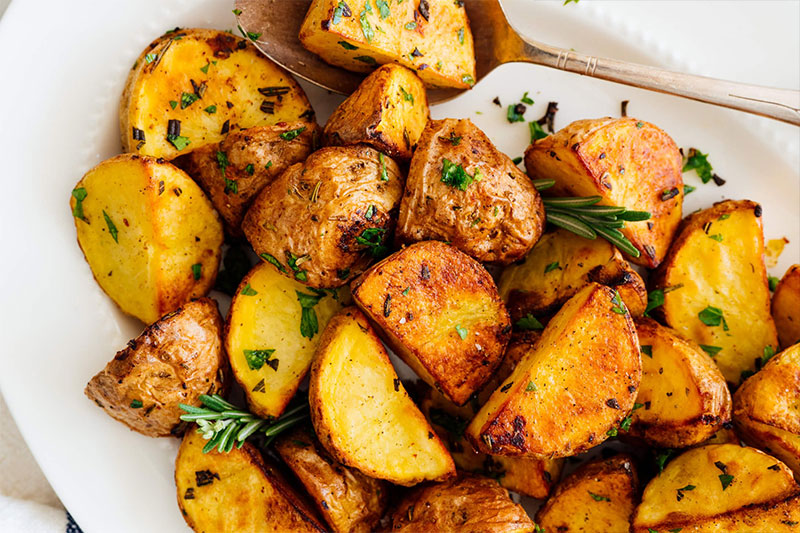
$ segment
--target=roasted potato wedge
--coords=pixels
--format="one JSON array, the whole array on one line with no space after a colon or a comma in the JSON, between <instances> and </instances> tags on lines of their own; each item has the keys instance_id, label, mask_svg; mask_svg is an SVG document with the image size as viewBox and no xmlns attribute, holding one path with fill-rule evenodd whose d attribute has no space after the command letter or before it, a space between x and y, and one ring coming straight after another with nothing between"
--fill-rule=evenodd
<instances>
[{"instance_id":1,"label":"roasted potato wedge","mask_svg":"<svg viewBox=\"0 0 800 533\"><path fill-rule=\"evenodd\" d=\"M338 312L349 299L346 290L326 291L314 291L280 273L273 265L262 263L253 268L243 279L233 297L226 325L225 345L230 361L233 374L245 393L250 410L261 417L280 416L294 395L309 369L320 338L318 332L323 330L332 316Z\"/></svg>"},{"instance_id":2,"label":"roasted potato wedge","mask_svg":"<svg viewBox=\"0 0 800 533\"><path fill-rule=\"evenodd\" d=\"M570 299L545 327L541 337L523 357L512 373L492 395L468 426L466 436L478 451L498 455L524 455L545 459L578 454L605 441L608 431L617 425L633 407L641 376L641 365L638 340L632 320L616 292L598 284L589 284Z\"/></svg>"},{"instance_id":3,"label":"roasted potato wedge","mask_svg":"<svg viewBox=\"0 0 800 533\"><path fill-rule=\"evenodd\" d=\"M663 291L663 305L654 309L654 314L683 336L715 352L714 359L727 380L732 383L739 383L743 372L752 372L766 350L775 348L778 344L776 330L770 311L770 299L763 256L764 250L761 215L761 206L753 202L726 200L686 218L663 264L652 274L650 282L653 289Z\"/></svg>"},{"instance_id":4,"label":"roasted potato wedge","mask_svg":"<svg viewBox=\"0 0 800 533\"><path fill-rule=\"evenodd\" d=\"M409 486L427 480L444 480L455 473L454 463L446 448L409 396L396 374L385 350L365 316L353 306L343 310L331 319L323 334L311 369L309 389L312 422L321 443L337 461L354 468L371 477L387 480L395 484Z\"/></svg>"},{"instance_id":5,"label":"roasted potato wedge","mask_svg":"<svg viewBox=\"0 0 800 533\"><path fill-rule=\"evenodd\" d=\"M510 333L510 321L491 277L482 265L453 247L437 241L426 241L409 246L378 263L353 282L351 288L355 302L377 325L394 351L427 383L438 388L458 405L464 404L470 396L484 385L501 361Z\"/></svg>"},{"instance_id":6,"label":"roasted potato wedge","mask_svg":"<svg viewBox=\"0 0 800 533\"><path fill-rule=\"evenodd\" d=\"M667 253L681 218L683 197L682 160L678 147L669 135L652 124L629 117L615 119L609 118L576 121L554 134L534 142L525 153L526 168L532 179L550 178L556 180L556 185L546 192L555 196L602 196L598 205L614 205L652 213L652 218L646 221L628 222L622 232L642 254L637 258L629 258L636 263L651 268L658 266Z\"/></svg>"},{"instance_id":7,"label":"roasted potato wedge","mask_svg":"<svg viewBox=\"0 0 800 533\"><path fill-rule=\"evenodd\" d=\"M710 438L726 423L731 420L731 397L724 377L709 355L692 342L683 339L673 331L648 318L638 318L635 323L642 352L642 378L636 403L641 407L634 410L629 435L643 438L650 446L665 448L682 448L703 442Z\"/></svg>"},{"instance_id":8,"label":"roasted potato wedge","mask_svg":"<svg viewBox=\"0 0 800 533\"><path fill-rule=\"evenodd\" d=\"M540 196L531 182L509 157L497 150L485 134L468 119L429 120L414 152L400 209L396 235L396 239L400 244L432 239L449 241L456 247L479 261L501 264L509 264L524 257L540 237L544 227L544 210Z\"/></svg>"},{"instance_id":9,"label":"roasted potato wedge","mask_svg":"<svg viewBox=\"0 0 800 533\"><path fill-rule=\"evenodd\" d=\"M253 444L246 443L240 448L234 447L230 452L221 453L214 449L206 454L202 451L206 442L193 426L185 435L178 452L175 468L178 504L188 525L196 532L220 533L259 532L323 532L327 530L311 506L290 487L272 463L264 458Z\"/></svg>"},{"instance_id":10,"label":"roasted potato wedge","mask_svg":"<svg viewBox=\"0 0 800 533\"><path fill-rule=\"evenodd\" d=\"M183 413L178 404L200 405L199 395L219 393L226 388L227 363L222 344L222 320L215 301L208 298L202 298L186 304L145 329L143 333L129 342L126 348L118 352L105 368L91 379L85 389L85 394L112 417L138 432L151 437L167 436L182 432L183 428L180 418Z\"/></svg>"},{"instance_id":11,"label":"roasted potato wedge","mask_svg":"<svg viewBox=\"0 0 800 533\"><path fill-rule=\"evenodd\" d=\"M535 522L547 532L566 532L629 533L631 526L631 519L638 500L638 478L632 458L626 455L618 455L607 459L599 459L586 463L564 479L556 488L553 494L536 514Z\"/></svg>"},{"instance_id":12,"label":"roasted potato wedge","mask_svg":"<svg viewBox=\"0 0 800 533\"><path fill-rule=\"evenodd\" d=\"M535 532L535 526L522 507L511 500L507 491L492 479L462 473L456 478L448 481L426 485L415 489L401 501L391 517L391 531L403 532L447 533L460 531L481 532Z\"/></svg>"},{"instance_id":13,"label":"roasted potato wedge","mask_svg":"<svg viewBox=\"0 0 800 533\"><path fill-rule=\"evenodd\" d=\"M796 344L772 358L764 368L748 379L739 387L734 396L734 421L743 439L750 444L764 450L787 464L794 472L796 477L800 480L800 344Z\"/></svg>"},{"instance_id":14,"label":"roasted potato wedge","mask_svg":"<svg viewBox=\"0 0 800 533\"><path fill-rule=\"evenodd\" d=\"M387 483L366 476L357 470L349 468L331 459L310 429L296 428L276 442L275 450L302 483L330 527L335 533L368 533L373 530L385 512L388 502Z\"/></svg>"},{"instance_id":15,"label":"roasted potato wedge","mask_svg":"<svg viewBox=\"0 0 800 533\"><path fill-rule=\"evenodd\" d=\"M90 170L77 184L69 201L75 220L78 242L97 282L121 310L149 325L193 298L202 297L213 287L219 264L223 232L219 217L202 191L184 172L162 160L128 154L123 154L107 160Z\"/></svg>"},{"instance_id":16,"label":"roasted potato wedge","mask_svg":"<svg viewBox=\"0 0 800 533\"><path fill-rule=\"evenodd\" d=\"M206 29L182 29L168 32L154 41L143 51L129 73L120 103L119 120L123 151L170 159L205 145L221 142L231 127L246 128L300 120L313 121L314 113L303 90L288 73L263 55L247 40L222 31Z\"/></svg>"},{"instance_id":17,"label":"roasted potato wedge","mask_svg":"<svg viewBox=\"0 0 800 533\"><path fill-rule=\"evenodd\" d=\"M316 151L302 164L293 165L263 189L246 214L242 228L249 242L260 256L297 280L315 288L334 288L345 284L350 277L361 273L377 255L384 253L384 243L390 238L404 183L398 166L392 159L366 145L341 147L329 147Z\"/></svg>"},{"instance_id":18,"label":"roasted potato wedge","mask_svg":"<svg viewBox=\"0 0 800 533\"><path fill-rule=\"evenodd\" d=\"M463 4L446 0L423 0L419 2L383 2L373 7L371 0L313 0L300 31L299 37L303 46L329 63L355 72L369 72L378 64L397 63L416 71L428 87L470 88L475 82L476 76L472 34Z\"/></svg>"},{"instance_id":19,"label":"roasted potato wedge","mask_svg":"<svg viewBox=\"0 0 800 533\"><path fill-rule=\"evenodd\" d=\"M543 235L522 262L506 267L501 274L498 284L500 294L505 302L514 323L529 314L536 316L552 315L570 298L588 283L596 282L616 288L633 316L641 316L647 306L647 293L644 281L630 266L616 247L604 239L589 240L561 228Z\"/></svg>"},{"instance_id":20,"label":"roasted potato wedge","mask_svg":"<svg viewBox=\"0 0 800 533\"><path fill-rule=\"evenodd\" d=\"M224 221L227 233L234 237L242 237L241 224L246 211L260 191L293 164L303 162L314 149L315 140L320 128L314 123L295 121L268 126L260 126L232 132L221 142L206 145L176 159L174 163L188 173L208 195L212 203ZM288 140L298 132L297 136Z\"/></svg>"},{"instance_id":21,"label":"roasted potato wedge","mask_svg":"<svg viewBox=\"0 0 800 533\"><path fill-rule=\"evenodd\" d=\"M429 117L427 98L423 83L413 72L397 64L386 64L377 69L362 82L357 90L338 106L326 123L323 134L323 145L345 145L365 143L399 161L407 162L411 159L412 151L418 140Z\"/></svg>"},{"instance_id":22,"label":"roasted potato wedge","mask_svg":"<svg viewBox=\"0 0 800 533\"><path fill-rule=\"evenodd\" d=\"M800 343L800 265L792 265L778 284L772 299L772 316L776 326L781 347L785 349L794 344Z\"/></svg>"},{"instance_id":23,"label":"roasted potato wedge","mask_svg":"<svg viewBox=\"0 0 800 533\"><path fill-rule=\"evenodd\" d=\"M643 493L642 500L635 512L632 531L639 533L678 530L696 532L764 532L795 531L792 526L800 521L800 489L793 479L790 470L778 460L755 449L731 444L705 446L688 450L668 464L662 473L649 482Z\"/></svg>"}]
</instances>

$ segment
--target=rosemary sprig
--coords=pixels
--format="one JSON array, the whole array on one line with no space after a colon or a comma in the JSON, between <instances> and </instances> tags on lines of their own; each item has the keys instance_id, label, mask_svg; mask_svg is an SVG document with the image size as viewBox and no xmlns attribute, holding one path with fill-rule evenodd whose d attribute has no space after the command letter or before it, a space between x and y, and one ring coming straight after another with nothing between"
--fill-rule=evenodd
<instances>
[{"instance_id":1,"label":"rosemary sprig","mask_svg":"<svg viewBox=\"0 0 800 533\"><path fill-rule=\"evenodd\" d=\"M278 418L262 419L228 402L218 395L201 395L200 399L205 407L197 407L179 403L180 408L188 414L180 416L181 420L189 422L196 422L198 426L198 432L208 441L202 451L207 453L216 447L219 452L226 453L232 450L235 444L240 449L243 445L246 439L254 435L261 434L265 436L265 445L269 445L281 432L301 422L309 417L307 402L287 411Z\"/></svg>"},{"instance_id":2,"label":"rosemary sprig","mask_svg":"<svg viewBox=\"0 0 800 533\"><path fill-rule=\"evenodd\" d=\"M596 239L598 235L609 241L622 251L634 257L642 255L619 230L625 227L625 222L642 221L650 219L652 215L648 212L629 210L625 207L617 206L594 205L602 200L602 196L589 196L587 197L563 197L559 198L549 197L543 198L547 221L587 239ZM555 184L555 180L549 179L541 179L532 181L537 190L541 191L551 187Z\"/></svg>"}]
</instances>

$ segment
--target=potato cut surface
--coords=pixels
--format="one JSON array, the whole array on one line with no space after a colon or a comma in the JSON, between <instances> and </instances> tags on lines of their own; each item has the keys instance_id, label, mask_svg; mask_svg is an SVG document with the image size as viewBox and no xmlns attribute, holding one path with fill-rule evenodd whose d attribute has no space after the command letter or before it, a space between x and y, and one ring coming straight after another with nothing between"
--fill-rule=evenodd
<instances>
[{"instance_id":1,"label":"potato cut surface","mask_svg":"<svg viewBox=\"0 0 800 533\"><path fill-rule=\"evenodd\" d=\"M776 326L781 347L785 349L794 344L800 343L800 265L793 265L787 271L777 286L772 299L772 315Z\"/></svg>"}]
</instances>

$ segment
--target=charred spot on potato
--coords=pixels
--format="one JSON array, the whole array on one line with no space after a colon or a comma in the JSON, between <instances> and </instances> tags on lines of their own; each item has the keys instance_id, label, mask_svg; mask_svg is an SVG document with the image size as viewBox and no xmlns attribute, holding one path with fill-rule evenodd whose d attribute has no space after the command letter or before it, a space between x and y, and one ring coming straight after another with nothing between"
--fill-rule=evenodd
<instances>
[{"instance_id":1,"label":"charred spot on potato","mask_svg":"<svg viewBox=\"0 0 800 533\"><path fill-rule=\"evenodd\" d=\"M220 478L218 474L209 470L203 470L201 471L196 471L195 473L196 483L198 487L212 484L216 478L218 481Z\"/></svg>"}]
</instances>

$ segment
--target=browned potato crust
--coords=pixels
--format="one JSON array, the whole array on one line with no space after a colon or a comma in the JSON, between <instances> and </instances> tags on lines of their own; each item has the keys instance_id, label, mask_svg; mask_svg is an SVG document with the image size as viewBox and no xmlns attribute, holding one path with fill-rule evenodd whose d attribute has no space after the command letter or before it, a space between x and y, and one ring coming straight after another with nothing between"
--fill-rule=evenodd
<instances>
[{"instance_id":1,"label":"browned potato crust","mask_svg":"<svg viewBox=\"0 0 800 533\"><path fill-rule=\"evenodd\" d=\"M369 75L351 95L337 107L325 125L323 139L324 145L345 145L365 143L399 161L407 162L411 159L412 151L418 140L428 119L429 111L425 89L421 80L411 71L397 64L388 64L382 66Z\"/></svg>"},{"instance_id":2,"label":"browned potato crust","mask_svg":"<svg viewBox=\"0 0 800 533\"><path fill-rule=\"evenodd\" d=\"M785 349L793 344L800 343L800 265L791 265L778 284L772 299L772 315L776 326L781 347Z\"/></svg>"},{"instance_id":3,"label":"browned potato crust","mask_svg":"<svg viewBox=\"0 0 800 533\"><path fill-rule=\"evenodd\" d=\"M333 460L320 444L313 432L304 428L296 428L278 440L275 445L275 450L301 482L333 531L337 533L367 533L373 530L385 512L388 501L387 496L388 483L368 477L357 470L349 468Z\"/></svg>"},{"instance_id":4,"label":"browned potato crust","mask_svg":"<svg viewBox=\"0 0 800 533\"><path fill-rule=\"evenodd\" d=\"M642 438L653 447L672 448L686 447L705 441L731 419L731 396L723 376L711 357L693 343L682 338L673 331L648 318L638 318L635 323L642 351L642 379L636 402L642 406L633 411L630 435Z\"/></svg>"},{"instance_id":5,"label":"browned potato crust","mask_svg":"<svg viewBox=\"0 0 800 533\"><path fill-rule=\"evenodd\" d=\"M509 264L524 257L541 235L544 227L544 210L540 196L531 182L509 157L497 150L485 134L468 119L429 120L412 158L406 187L400 208L396 238L397 242L406 243L431 239L448 241L465 253L482 262Z\"/></svg>"},{"instance_id":6,"label":"browned potato crust","mask_svg":"<svg viewBox=\"0 0 800 533\"><path fill-rule=\"evenodd\" d=\"M402 500L391 517L392 531L412 533L425 531L426 533L467 531L472 532L534 532L535 526L522 507L511 500L507 491L494 480L469 474L460 473L457 479L427 485L416 489Z\"/></svg>"},{"instance_id":7,"label":"browned potato crust","mask_svg":"<svg viewBox=\"0 0 800 533\"><path fill-rule=\"evenodd\" d=\"M632 517L638 498L638 478L633 460L630 456L622 454L608 459L599 459L586 463L564 479L556 488L553 494L536 514L535 522L547 532L569 532L626 533L630 531Z\"/></svg>"},{"instance_id":8,"label":"browned potato crust","mask_svg":"<svg viewBox=\"0 0 800 533\"><path fill-rule=\"evenodd\" d=\"M641 253L640 258L631 258L635 263L651 268L658 266L666 254L681 218L683 197L682 158L676 145L669 135L652 124L629 117L615 119L609 117L576 121L554 134L533 143L525 153L526 168L532 179L555 179L557 184L546 192L550 196L586 196L599 195L603 198L598 205L615 205L650 212L652 217L649 221L628 222L622 232Z\"/></svg>"},{"instance_id":9,"label":"browned potato crust","mask_svg":"<svg viewBox=\"0 0 800 533\"><path fill-rule=\"evenodd\" d=\"M222 345L222 320L215 301L208 298L202 298L186 304L145 329L142 334L129 342L126 348L118 352L105 368L91 379L85 389L85 394L111 416L134 430L151 437L167 436L182 432L183 428L180 418L183 413L178 404L201 405L199 395L219 393L226 387L227 361Z\"/></svg>"},{"instance_id":10,"label":"browned potato crust","mask_svg":"<svg viewBox=\"0 0 800 533\"><path fill-rule=\"evenodd\" d=\"M727 200L689 216L684 220L667 257L649 279L653 289L664 290L664 304L653 311L655 315L681 335L715 352L714 359L728 382L738 384L746 372L752 372L768 347L778 347L776 329L770 313L770 300L764 258L761 206L753 202Z\"/></svg>"},{"instance_id":11,"label":"browned potato crust","mask_svg":"<svg viewBox=\"0 0 800 533\"><path fill-rule=\"evenodd\" d=\"M548 324L532 349L525 354L512 373L492 395L467 428L467 437L477 450L498 455L524 455L542 458L564 457L580 453L603 442L608 437L608 431L622 420L633 406L641 376L641 364L638 341L632 320L613 289L594 283L585 287L566 303Z\"/></svg>"},{"instance_id":12,"label":"browned potato crust","mask_svg":"<svg viewBox=\"0 0 800 533\"><path fill-rule=\"evenodd\" d=\"M222 142L203 146L175 160L175 164L187 172L208 195L212 203L225 222L225 228L229 235L236 237L242 236L241 224L246 211L259 192L291 165L304 161L313 150L319 127L314 123L296 121L279 123L271 126L262 126L231 132ZM293 135L297 130L302 130L296 138L288 140L281 136Z\"/></svg>"},{"instance_id":13,"label":"browned potato crust","mask_svg":"<svg viewBox=\"0 0 800 533\"><path fill-rule=\"evenodd\" d=\"M315 152L302 164L293 165L262 190L245 216L242 229L256 253L302 283L318 288L334 288L345 284L350 277L361 273L374 258L370 250L375 251L390 238L403 187L403 179L397 164L390 158L366 145L342 147L326 147ZM369 247L364 242L375 242L377 246Z\"/></svg>"},{"instance_id":14,"label":"browned potato crust","mask_svg":"<svg viewBox=\"0 0 800 533\"><path fill-rule=\"evenodd\" d=\"M438 388L459 406L484 385L502 359L511 329L509 318L490 275L482 265L453 247L437 241L425 241L405 248L378 263L353 282L351 288L354 301L378 326L393 349L427 383Z\"/></svg>"}]
</instances>

